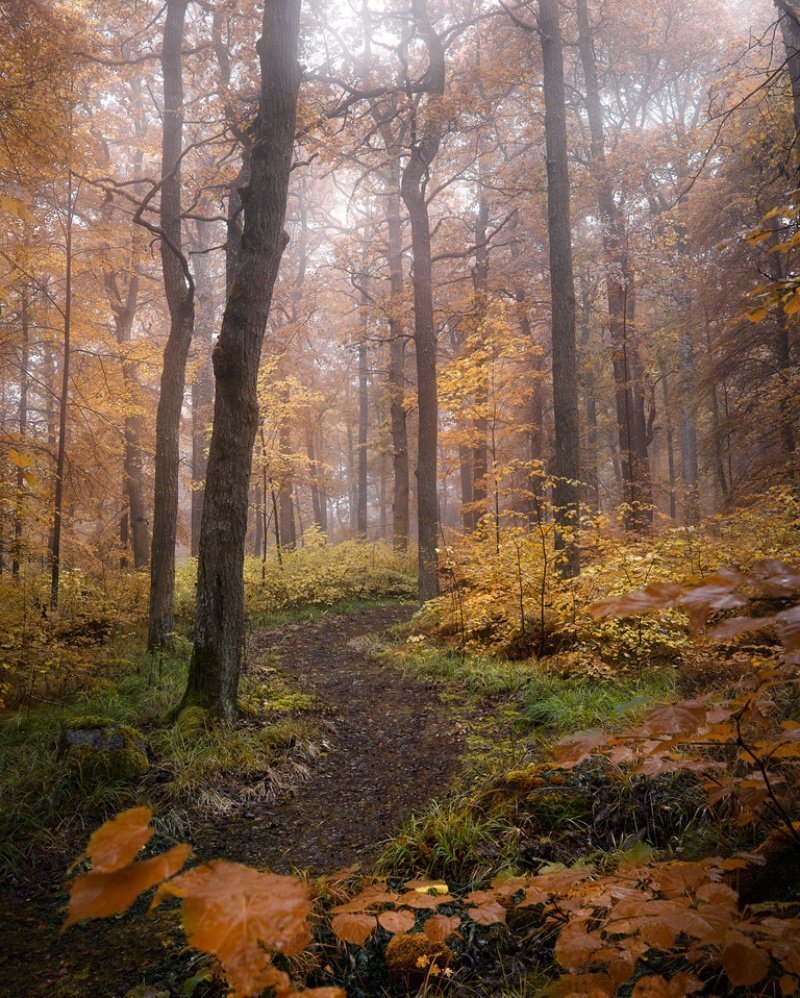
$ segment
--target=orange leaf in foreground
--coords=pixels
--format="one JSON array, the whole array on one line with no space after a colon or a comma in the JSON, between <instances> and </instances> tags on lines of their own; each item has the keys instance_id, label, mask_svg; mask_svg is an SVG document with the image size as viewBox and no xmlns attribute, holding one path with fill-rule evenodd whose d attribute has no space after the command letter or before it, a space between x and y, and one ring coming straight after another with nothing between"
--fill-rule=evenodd
<instances>
[{"instance_id":1,"label":"orange leaf in foreground","mask_svg":"<svg viewBox=\"0 0 800 998\"><path fill-rule=\"evenodd\" d=\"M405 910L399 911L385 911L378 916L378 921L385 930L393 934L409 932L414 926L415 922L415 918L412 912Z\"/></svg>"},{"instance_id":2,"label":"orange leaf in foreground","mask_svg":"<svg viewBox=\"0 0 800 998\"><path fill-rule=\"evenodd\" d=\"M440 914L436 914L427 919L423 927L423 932L430 941L434 943L441 943L446 941L460 926L460 919L457 915L449 916Z\"/></svg>"},{"instance_id":3,"label":"orange leaf in foreground","mask_svg":"<svg viewBox=\"0 0 800 998\"><path fill-rule=\"evenodd\" d=\"M376 917L373 915L353 913L342 913L334 916L331 922L331 928L338 939L344 942L362 946L364 945L377 926Z\"/></svg>"},{"instance_id":4,"label":"orange leaf in foreground","mask_svg":"<svg viewBox=\"0 0 800 998\"><path fill-rule=\"evenodd\" d=\"M559 741L556 745L556 764L562 768L571 768L586 760L598 747L607 743L609 736L598 729L577 732Z\"/></svg>"},{"instance_id":5,"label":"orange leaf in foreground","mask_svg":"<svg viewBox=\"0 0 800 998\"><path fill-rule=\"evenodd\" d=\"M161 855L111 871L94 871L78 876L71 885L68 913L64 928L81 920L118 914L127 910L140 894L178 872L192 853L188 844L181 844Z\"/></svg>"},{"instance_id":6,"label":"orange leaf in foreground","mask_svg":"<svg viewBox=\"0 0 800 998\"><path fill-rule=\"evenodd\" d=\"M590 605L588 609L594 618L599 618L608 616L621 617L629 616L669 607L686 592L685 587L675 583L665 582L658 582L650 585L644 589L606 598Z\"/></svg>"},{"instance_id":7,"label":"orange leaf in foreground","mask_svg":"<svg viewBox=\"0 0 800 998\"><path fill-rule=\"evenodd\" d=\"M183 898L183 924L189 943L197 949L216 955L223 966L227 980L237 994L252 995L270 986L285 986L270 963L269 950L276 950L290 956L299 954L312 939L306 920L311 907L303 884L295 878L256 870L241 864L214 859L209 863L192 869L161 887L154 904L168 894Z\"/></svg>"},{"instance_id":8,"label":"orange leaf in foreground","mask_svg":"<svg viewBox=\"0 0 800 998\"><path fill-rule=\"evenodd\" d=\"M150 824L153 812L146 806L127 810L101 825L90 837L86 852L96 872L112 872L129 864L153 835L153 830Z\"/></svg>"},{"instance_id":9,"label":"orange leaf in foreground","mask_svg":"<svg viewBox=\"0 0 800 998\"><path fill-rule=\"evenodd\" d=\"M684 972L677 974L669 980L659 976L650 976L642 978L636 983L632 993L632 998L682 998L686 995L694 993L704 988L702 982L692 975Z\"/></svg>"},{"instance_id":10,"label":"orange leaf in foreground","mask_svg":"<svg viewBox=\"0 0 800 998\"><path fill-rule=\"evenodd\" d=\"M506 922L506 910L497 902L488 902L475 907L469 908L467 913L474 922L481 925L490 925Z\"/></svg>"},{"instance_id":11,"label":"orange leaf in foreground","mask_svg":"<svg viewBox=\"0 0 800 998\"><path fill-rule=\"evenodd\" d=\"M765 977L770 967L770 957L768 953L756 946L748 939L743 937L732 942L723 949L722 956L722 965L730 981L735 987L755 985Z\"/></svg>"}]
</instances>

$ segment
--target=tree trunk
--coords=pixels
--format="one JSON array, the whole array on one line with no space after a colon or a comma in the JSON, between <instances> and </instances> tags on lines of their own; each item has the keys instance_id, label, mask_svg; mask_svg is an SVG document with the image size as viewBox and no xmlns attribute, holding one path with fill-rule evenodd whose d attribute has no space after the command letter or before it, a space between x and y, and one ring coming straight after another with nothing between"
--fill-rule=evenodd
<instances>
[{"instance_id":1,"label":"tree trunk","mask_svg":"<svg viewBox=\"0 0 800 998\"><path fill-rule=\"evenodd\" d=\"M211 356L212 350L214 311L214 293L210 283L208 255L201 253L196 256L195 269L199 310L199 321L196 326L194 338L194 348L196 366L192 388L192 484L191 507L191 554L195 558L199 551L199 541L207 464L208 436L213 407L214 380ZM201 244L198 248L202 250L208 248Z\"/></svg>"},{"instance_id":2,"label":"tree trunk","mask_svg":"<svg viewBox=\"0 0 800 998\"><path fill-rule=\"evenodd\" d=\"M20 322L21 340L20 363L18 422L19 443L24 447L28 432L28 395L29 365L29 288L23 284L20 295ZM14 536L11 567L13 579L19 578L23 552L22 544L24 520L26 487L24 466L17 467L16 481L16 497L14 515Z\"/></svg>"},{"instance_id":3,"label":"tree trunk","mask_svg":"<svg viewBox=\"0 0 800 998\"><path fill-rule=\"evenodd\" d=\"M580 507L580 453L576 348L576 310L572 258L570 215L570 195L566 125L563 55L559 21L558 0L539 0L539 25L543 56L550 276L552 307L552 366L555 431L555 475L554 500L559 546L563 552L558 569L563 577L570 578L580 574L580 557L577 536Z\"/></svg>"},{"instance_id":4,"label":"tree trunk","mask_svg":"<svg viewBox=\"0 0 800 998\"><path fill-rule=\"evenodd\" d=\"M73 240L73 229L75 202L73 194L73 175L71 167L68 171L67 194L67 208L65 220L65 297L63 315L63 353L61 387L59 402L58 444L55 471L55 483L52 526L50 541L50 563L51 571L50 604L52 611L58 607L61 563L61 541L63 510L63 491L66 462L67 422L69 394L71 350L72 316Z\"/></svg>"},{"instance_id":5,"label":"tree trunk","mask_svg":"<svg viewBox=\"0 0 800 998\"><path fill-rule=\"evenodd\" d=\"M164 80L164 107L162 136L161 235L161 255L164 286L170 317L170 330L165 348L156 421L155 474L148 639L148 651L171 645L174 628L174 605L175 551L178 519L180 420L184 398L186 362L194 326L194 288L185 258L182 253L181 184L180 158L182 153L183 95L181 51L187 0L167 0L161 62Z\"/></svg>"},{"instance_id":6,"label":"tree trunk","mask_svg":"<svg viewBox=\"0 0 800 998\"><path fill-rule=\"evenodd\" d=\"M393 545L396 550L405 551L408 545L409 517L409 469L408 440L405 401L405 335L399 316L403 292L402 239L400 209L400 180L399 159L392 159L388 189L386 200L386 213L388 232L388 257L391 298L389 320L389 364L390 426L392 442L393 482L392 516L393 520Z\"/></svg>"},{"instance_id":7,"label":"tree trunk","mask_svg":"<svg viewBox=\"0 0 800 998\"><path fill-rule=\"evenodd\" d=\"M438 151L441 139L441 126L429 117L419 134L413 138L408 160L402 173L401 194L408 212L412 238L415 343L418 399L418 448L417 471L418 547L419 566L418 575L420 601L424 603L439 595L437 547L439 524L437 482L438 424L438 401L436 371L436 337L434 324L430 225L426 193L429 170ZM412 0L412 8L417 30L426 47L429 63L425 77L427 94L439 96L444 95L445 83L444 52L441 41L430 23L426 0Z\"/></svg>"},{"instance_id":8,"label":"tree trunk","mask_svg":"<svg viewBox=\"0 0 800 998\"><path fill-rule=\"evenodd\" d=\"M580 55L586 88L586 105L591 137L591 161L601 226L605 261L608 308L621 469L623 484L624 524L630 529L644 533L652 528L652 490L647 447L644 415L633 370L636 361L635 348L631 341L633 304L633 274L628 262L624 216L615 198L605 159L605 135L599 85L586 0L576 0Z\"/></svg>"},{"instance_id":9,"label":"tree trunk","mask_svg":"<svg viewBox=\"0 0 800 998\"><path fill-rule=\"evenodd\" d=\"M473 530L477 527L488 510L487 500L489 475L488 444L489 422L487 416L489 401L488 383L485 376L478 378L473 404L475 408L472 430L472 470L473 478L471 523ZM475 323L474 334L478 350L483 347L482 329L486 313L489 263L486 241L488 218L488 204L483 183L483 168L481 164L479 142L478 177L478 208L474 224L475 262L473 273L473 289L475 305Z\"/></svg>"},{"instance_id":10,"label":"tree trunk","mask_svg":"<svg viewBox=\"0 0 800 998\"><path fill-rule=\"evenodd\" d=\"M359 418L358 427L357 462L358 467L357 484L357 535L359 539L366 540L368 524L368 505L367 501L368 485L367 439L368 435L368 367L366 342L361 341L358 345Z\"/></svg>"},{"instance_id":11,"label":"tree trunk","mask_svg":"<svg viewBox=\"0 0 800 998\"><path fill-rule=\"evenodd\" d=\"M216 711L225 718L234 718L244 639L244 604L243 563L253 446L258 423L257 377L264 334L280 260L288 238L283 228L292 160L300 70L297 60L301 0L266 0L263 15L263 34L257 46L261 68L261 86L258 116L253 127L254 138L250 186L245 198L245 221L237 269L227 299L220 336L213 355L216 390L199 555L195 643L183 705L196 704Z\"/></svg>"}]
</instances>

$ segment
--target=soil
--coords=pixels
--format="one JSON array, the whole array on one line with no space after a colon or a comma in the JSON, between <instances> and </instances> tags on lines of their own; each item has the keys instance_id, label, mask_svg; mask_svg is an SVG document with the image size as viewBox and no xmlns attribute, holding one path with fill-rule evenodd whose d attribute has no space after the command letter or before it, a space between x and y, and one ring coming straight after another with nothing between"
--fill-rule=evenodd
<instances>
[{"instance_id":1,"label":"soil","mask_svg":"<svg viewBox=\"0 0 800 998\"><path fill-rule=\"evenodd\" d=\"M459 769L463 748L462 729L437 696L438 684L416 680L375 659L370 638L411 617L412 606L375 607L321 620L283 626L253 635L250 670L269 670L275 666L295 679L301 691L318 697L325 717L321 751L309 763L308 777L268 803L249 803L222 821L210 820L195 833L193 844L200 858L219 856L284 873L296 867L320 874L368 862L408 815L445 793ZM25 996L120 996L146 983L150 998L177 992L192 972L174 911L159 910L154 917L145 917L142 904L130 915L71 927L67 933L59 935L65 896L49 879L18 885L0 901L0 914L5 930L0 952L0 995L18 998Z\"/></svg>"}]
</instances>

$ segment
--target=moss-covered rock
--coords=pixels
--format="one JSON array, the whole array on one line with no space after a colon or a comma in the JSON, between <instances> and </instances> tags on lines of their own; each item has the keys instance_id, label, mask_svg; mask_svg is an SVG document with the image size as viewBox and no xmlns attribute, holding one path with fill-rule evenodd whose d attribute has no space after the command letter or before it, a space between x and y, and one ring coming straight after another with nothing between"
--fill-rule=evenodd
<instances>
[{"instance_id":1,"label":"moss-covered rock","mask_svg":"<svg viewBox=\"0 0 800 998\"><path fill-rule=\"evenodd\" d=\"M149 759L146 739L137 729L101 716L90 715L70 719L63 727L59 741L58 754L66 768L83 778L134 781L145 775L149 769Z\"/></svg>"},{"instance_id":2,"label":"moss-covered rock","mask_svg":"<svg viewBox=\"0 0 800 998\"><path fill-rule=\"evenodd\" d=\"M392 937L386 948L385 956L386 964L393 976L403 978L407 981L425 978L432 964L441 969L452 961L453 951L444 943L435 943L426 936L418 933L410 934L402 933Z\"/></svg>"}]
</instances>

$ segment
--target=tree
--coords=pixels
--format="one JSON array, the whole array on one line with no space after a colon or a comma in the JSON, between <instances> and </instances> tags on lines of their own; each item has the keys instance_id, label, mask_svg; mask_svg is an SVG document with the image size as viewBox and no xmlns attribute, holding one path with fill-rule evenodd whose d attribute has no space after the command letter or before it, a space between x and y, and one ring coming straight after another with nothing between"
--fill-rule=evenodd
<instances>
[{"instance_id":1,"label":"tree","mask_svg":"<svg viewBox=\"0 0 800 998\"><path fill-rule=\"evenodd\" d=\"M559 23L558 0L539 0L538 24L541 40L543 62L548 199L548 223L552 312L553 394L555 430L555 472L554 503L564 552L560 570L565 577L573 577L580 572L580 556L576 538L580 508L580 445L578 415L578 392L575 325L576 313L570 219L570 200L562 43Z\"/></svg>"},{"instance_id":2,"label":"tree","mask_svg":"<svg viewBox=\"0 0 800 998\"><path fill-rule=\"evenodd\" d=\"M257 380L263 339L280 261L287 241L284 224L293 151L300 71L297 59L301 0L266 0L264 7L261 37L257 45L261 70L259 108L255 123L250 182L243 194L245 214L241 246L234 276L226 302L219 339L213 354L216 394L201 531L198 571L195 643L182 705L200 705L230 719L235 715L244 633L243 566L253 446L258 423Z\"/></svg>"},{"instance_id":3,"label":"tree","mask_svg":"<svg viewBox=\"0 0 800 998\"><path fill-rule=\"evenodd\" d=\"M148 643L149 651L170 645L175 628L174 611L175 547L177 538L180 422L184 396L186 362L193 332L195 287L182 246L181 170L184 103L181 55L187 0L167 0L161 59L164 85L160 219L161 253L164 286L170 317L169 335L165 346L156 424L155 474ZM136 219L143 220L144 201Z\"/></svg>"},{"instance_id":4,"label":"tree","mask_svg":"<svg viewBox=\"0 0 800 998\"><path fill-rule=\"evenodd\" d=\"M425 45L428 57L428 66L424 76L424 88L434 106L425 117L415 105L412 110L411 147L401 178L401 194L408 212L412 238L414 309L414 338L416 353L418 399L418 453L417 476L418 516L419 596L422 603L438 596L437 554L439 521L437 485L438 419L436 368L436 339L433 310L433 288L430 227L428 213L427 187L430 168L438 151L443 131L434 101L445 93L445 64L443 43L430 22L426 0L412 0L412 11L416 28Z\"/></svg>"}]
</instances>

